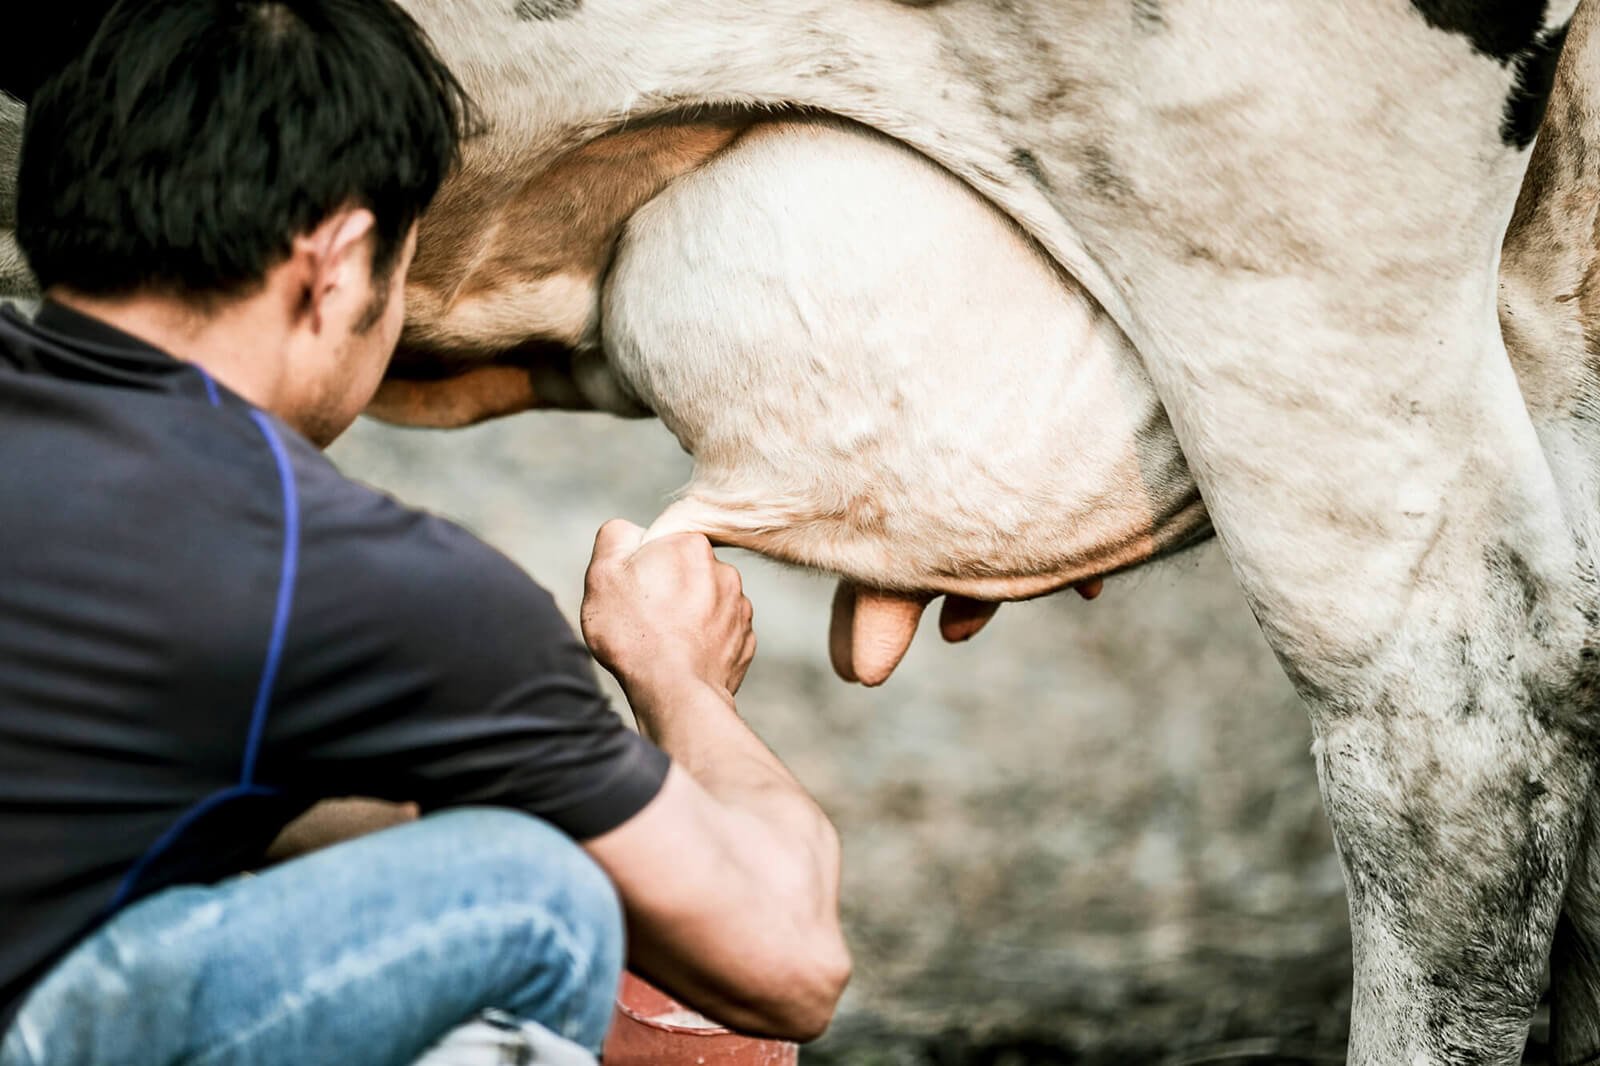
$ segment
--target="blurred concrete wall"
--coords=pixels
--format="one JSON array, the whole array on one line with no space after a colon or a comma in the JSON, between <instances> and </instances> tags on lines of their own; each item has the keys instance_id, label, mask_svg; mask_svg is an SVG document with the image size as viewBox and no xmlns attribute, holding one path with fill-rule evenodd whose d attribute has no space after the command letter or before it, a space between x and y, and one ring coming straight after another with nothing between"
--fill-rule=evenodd
<instances>
[{"instance_id":1,"label":"blurred concrete wall","mask_svg":"<svg viewBox=\"0 0 1600 1066\"><path fill-rule=\"evenodd\" d=\"M1307 717L1267 650L1218 552L1211 546L1138 575L1113 579L1094 604L1068 595L1007 608L968 646L943 646L930 623L891 683L872 692L835 681L824 653L831 582L735 553L755 605L760 651L740 700L745 717L818 796L842 830L846 854L845 913L858 968L838 1024L804 1059L809 1063L1340 1062L1349 970L1343 887L1316 792ZM531 415L462 432L426 433L361 424L333 452L348 473L464 523L525 566L575 619L590 542L599 523L618 514L646 524L688 472L687 461L660 425L575 415Z\"/></svg>"}]
</instances>

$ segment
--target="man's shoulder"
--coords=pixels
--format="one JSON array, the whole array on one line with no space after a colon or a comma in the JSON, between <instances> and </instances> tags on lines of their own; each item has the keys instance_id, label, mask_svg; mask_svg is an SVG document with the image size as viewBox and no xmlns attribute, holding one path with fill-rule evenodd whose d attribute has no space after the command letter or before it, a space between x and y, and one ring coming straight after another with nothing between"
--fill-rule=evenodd
<instances>
[{"instance_id":1,"label":"man's shoulder","mask_svg":"<svg viewBox=\"0 0 1600 1066\"><path fill-rule=\"evenodd\" d=\"M589 653L550 594L506 556L454 522L410 506L345 476L321 454L295 443L290 449L300 491L303 520L288 632L288 691L305 694L331 685L330 677L374 677L386 696L365 695L382 703L398 690L430 693L457 708L491 709L553 686L579 699L597 699Z\"/></svg>"},{"instance_id":2,"label":"man's shoulder","mask_svg":"<svg viewBox=\"0 0 1600 1066\"><path fill-rule=\"evenodd\" d=\"M425 603L449 611L484 609L492 604L544 614L555 611L550 595L509 558L454 521L412 506L347 476L303 438L295 437L289 448L301 497L301 554L311 569L337 578L343 594L402 599L410 611Z\"/></svg>"},{"instance_id":3,"label":"man's shoulder","mask_svg":"<svg viewBox=\"0 0 1600 1066\"><path fill-rule=\"evenodd\" d=\"M284 446L294 472L304 525L302 536L314 547L346 548L361 556L388 549L445 557L458 556L466 563L498 553L471 533L450 520L405 503L387 493L346 475L328 458L302 437L285 433Z\"/></svg>"}]
</instances>

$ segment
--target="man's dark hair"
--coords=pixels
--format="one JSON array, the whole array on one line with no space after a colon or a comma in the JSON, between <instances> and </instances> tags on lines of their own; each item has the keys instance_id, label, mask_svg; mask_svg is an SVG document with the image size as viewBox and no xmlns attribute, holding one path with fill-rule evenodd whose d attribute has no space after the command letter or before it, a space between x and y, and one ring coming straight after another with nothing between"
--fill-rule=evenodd
<instances>
[{"instance_id":1,"label":"man's dark hair","mask_svg":"<svg viewBox=\"0 0 1600 1066\"><path fill-rule=\"evenodd\" d=\"M456 163L472 107L461 86L434 53L421 28L390 0L123 0L112 8L83 52L37 88L27 114L18 186L17 239L40 283L105 297L152 289L199 300L248 292L289 253L293 240L345 205L367 207L376 215L374 277L385 280L412 225Z\"/></svg>"}]
</instances>

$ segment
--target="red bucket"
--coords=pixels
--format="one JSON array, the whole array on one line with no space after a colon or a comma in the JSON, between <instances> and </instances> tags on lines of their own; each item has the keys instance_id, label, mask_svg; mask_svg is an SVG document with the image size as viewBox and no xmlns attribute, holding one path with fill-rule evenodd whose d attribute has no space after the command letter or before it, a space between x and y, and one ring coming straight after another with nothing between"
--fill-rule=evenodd
<instances>
[{"instance_id":1,"label":"red bucket","mask_svg":"<svg viewBox=\"0 0 1600 1066\"><path fill-rule=\"evenodd\" d=\"M798 1046L792 1043L746 1036L715 1024L629 972L624 974L603 1056L604 1066L795 1066L798 1062Z\"/></svg>"}]
</instances>

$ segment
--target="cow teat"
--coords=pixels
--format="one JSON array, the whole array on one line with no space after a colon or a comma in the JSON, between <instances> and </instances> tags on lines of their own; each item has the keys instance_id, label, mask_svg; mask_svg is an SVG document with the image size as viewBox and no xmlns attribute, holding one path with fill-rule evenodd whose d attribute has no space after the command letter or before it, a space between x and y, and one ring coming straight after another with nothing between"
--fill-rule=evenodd
<instances>
[{"instance_id":1,"label":"cow teat","mask_svg":"<svg viewBox=\"0 0 1600 1066\"><path fill-rule=\"evenodd\" d=\"M902 660L914 638L925 606L935 597L935 593L904 593L866 588L844 578L838 583L833 603L829 640L830 659L837 674L846 681L859 682L870 687L883 684ZM946 596L938 620L942 637L950 643L965 641L976 635L998 611L1000 604L956 595Z\"/></svg>"},{"instance_id":2,"label":"cow teat","mask_svg":"<svg viewBox=\"0 0 1600 1066\"><path fill-rule=\"evenodd\" d=\"M904 656L914 636L924 609L932 596L901 593L866 588L842 579L836 588L831 619L829 650L834 671L845 681L857 681L870 687L883 684Z\"/></svg>"},{"instance_id":3,"label":"cow teat","mask_svg":"<svg viewBox=\"0 0 1600 1066\"><path fill-rule=\"evenodd\" d=\"M971 639L983 628L999 609L999 603L974 599L957 595L950 595L945 598L941 611L939 623L942 637L948 642L956 643Z\"/></svg>"},{"instance_id":4,"label":"cow teat","mask_svg":"<svg viewBox=\"0 0 1600 1066\"><path fill-rule=\"evenodd\" d=\"M908 651L926 606L937 593L909 593L869 589L846 579L839 580L833 601L829 639L830 660L837 674L846 681L874 687L885 683ZM994 616L1002 604L953 594L945 596L938 621L942 638L955 644L973 638ZM1093 578L1076 584L1074 588L1086 601L1096 598L1103 589L1103 579Z\"/></svg>"}]
</instances>

